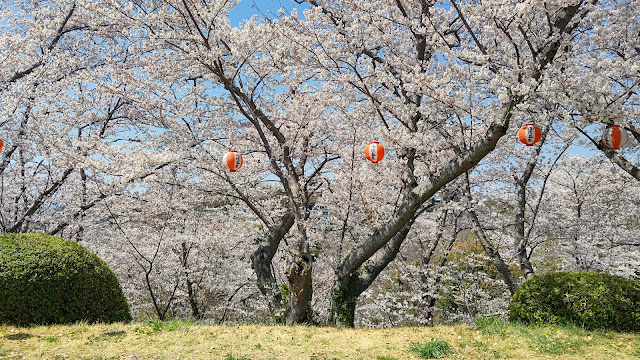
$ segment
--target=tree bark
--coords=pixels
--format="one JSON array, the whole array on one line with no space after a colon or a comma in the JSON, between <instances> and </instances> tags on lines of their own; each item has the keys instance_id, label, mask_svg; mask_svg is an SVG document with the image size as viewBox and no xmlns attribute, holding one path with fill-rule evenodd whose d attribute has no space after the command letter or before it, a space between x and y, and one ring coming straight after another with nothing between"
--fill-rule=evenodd
<instances>
[{"instance_id":1,"label":"tree bark","mask_svg":"<svg viewBox=\"0 0 640 360\"><path fill-rule=\"evenodd\" d=\"M518 290L519 286L510 270L502 258L498 250L492 245L483 229L480 225L477 215L474 211L470 211L469 214L472 220L474 233L481 244L485 252L495 266L512 295Z\"/></svg>"},{"instance_id":2,"label":"tree bark","mask_svg":"<svg viewBox=\"0 0 640 360\"><path fill-rule=\"evenodd\" d=\"M488 236L481 225L480 221L475 210L471 209L467 211L471 219L473 231L477 239L481 244L485 252L498 271L504 282L507 286L512 296L518 289L519 286L512 273L506 263L505 263L498 250L491 242ZM464 175L466 177L464 182L463 189L468 200L472 201L468 173Z\"/></svg>"},{"instance_id":3,"label":"tree bark","mask_svg":"<svg viewBox=\"0 0 640 360\"><path fill-rule=\"evenodd\" d=\"M289 304L286 319L286 324L299 324L303 323L310 324L313 322L311 305L312 295L312 264L311 257L307 254L300 254L291 264L286 274L287 276L289 288Z\"/></svg>"},{"instance_id":4,"label":"tree bark","mask_svg":"<svg viewBox=\"0 0 640 360\"><path fill-rule=\"evenodd\" d=\"M188 299L191 309L193 318L198 319L200 319L205 315L200 312L196 298L195 292L194 288L193 283L187 275L186 279L186 283L188 295Z\"/></svg>"},{"instance_id":5,"label":"tree bark","mask_svg":"<svg viewBox=\"0 0 640 360\"><path fill-rule=\"evenodd\" d=\"M525 235L525 220L526 198L526 183L522 178L529 177L524 176L517 181L516 182L516 190L518 195L516 219L515 224L514 245L516 257L525 280L528 279L534 275L534 270L528 256L527 251L528 238Z\"/></svg>"},{"instance_id":6,"label":"tree bark","mask_svg":"<svg viewBox=\"0 0 640 360\"><path fill-rule=\"evenodd\" d=\"M181 241L181 263L185 277L185 282L187 289L188 300L192 313L193 318L197 319L201 319L205 315L200 312L197 300L193 281L191 280L188 262L189 257L191 250L192 245L187 245L186 241Z\"/></svg>"},{"instance_id":7,"label":"tree bark","mask_svg":"<svg viewBox=\"0 0 640 360\"><path fill-rule=\"evenodd\" d=\"M278 323L281 319L279 313L283 310L282 297L282 292L276 280L272 270L272 261L281 241L294 224L294 216L290 211L283 215L278 223L271 226L265 239L262 239L258 247L251 255L252 267L256 274L258 287L263 295L267 298L270 310L275 317Z\"/></svg>"},{"instance_id":8,"label":"tree bark","mask_svg":"<svg viewBox=\"0 0 640 360\"><path fill-rule=\"evenodd\" d=\"M533 152L528 160L523 173L520 177L516 179L517 206L517 210L515 218L515 223L514 246L516 257L525 280L528 279L534 275L534 270L527 253L528 237L525 231L525 214L527 201L526 192L526 188L535 168L537 164L542 147L551 128L551 123L543 129L540 140L536 145Z\"/></svg>"},{"instance_id":9,"label":"tree bark","mask_svg":"<svg viewBox=\"0 0 640 360\"><path fill-rule=\"evenodd\" d=\"M342 281L336 279L332 293L332 298L329 323L334 326L341 327L354 327L355 323L355 310L358 296L360 295L362 286L359 283L359 279L357 275L355 275L342 280Z\"/></svg>"},{"instance_id":10,"label":"tree bark","mask_svg":"<svg viewBox=\"0 0 640 360\"><path fill-rule=\"evenodd\" d=\"M345 277L336 276L332 296L332 303L330 315L330 323L335 326L344 327L354 327L355 323L355 311L357 299L374 281L383 269L387 267L389 263L395 259L415 220L415 219L403 227L403 229L399 232L372 258L355 272Z\"/></svg>"}]
</instances>

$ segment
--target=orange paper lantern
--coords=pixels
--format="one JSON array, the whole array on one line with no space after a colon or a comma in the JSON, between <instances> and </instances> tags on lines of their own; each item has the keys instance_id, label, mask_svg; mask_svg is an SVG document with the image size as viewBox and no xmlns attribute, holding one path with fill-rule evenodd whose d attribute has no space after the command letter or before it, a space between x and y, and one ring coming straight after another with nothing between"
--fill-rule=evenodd
<instances>
[{"instance_id":1,"label":"orange paper lantern","mask_svg":"<svg viewBox=\"0 0 640 360\"><path fill-rule=\"evenodd\" d=\"M231 172L235 172L240 168L241 168L243 164L243 160L241 154L233 150L228 151L223 157L223 163Z\"/></svg>"},{"instance_id":2,"label":"orange paper lantern","mask_svg":"<svg viewBox=\"0 0 640 360\"><path fill-rule=\"evenodd\" d=\"M369 144L365 149L365 155L368 160L374 163L377 163L383 159L385 153L384 148L379 142L374 141Z\"/></svg>"},{"instance_id":3,"label":"orange paper lantern","mask_svg":"<svg viewBox=\"0 0 640 360\"><path fill-rule=\"evenodd\" d=\"M536 126L532 123L525 123L520 129L518 133L518 137L519 141L528 146L532 146L541 139L541 129Z\"/></svg>"},{"instance_id":4,"label":"orange paper lantern","mask_svg":"<svg viewBox=\"0 0 640 360\"><path fill-rule=\"evenodd\" d=\"M602 138L602 142L606 147L611 149L616 150L625 145L628 141L628 136L627 132L618 125L608 125L603 134Z\"/></svg>"}]
</instances>

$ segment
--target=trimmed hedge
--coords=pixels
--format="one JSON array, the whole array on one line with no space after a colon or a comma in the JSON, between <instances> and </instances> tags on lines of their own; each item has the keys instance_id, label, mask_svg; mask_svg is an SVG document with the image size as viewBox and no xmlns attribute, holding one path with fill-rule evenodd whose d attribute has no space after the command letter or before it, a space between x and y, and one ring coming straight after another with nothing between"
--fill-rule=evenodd
<instances>
[{"instance_id":1,"label":"trimmed hedge","mask_svg":"<svg viewBox=\"0 0 640 360\"><path fill-rule=\"evenodd\" d=\"M64 324L78 321L99 322L130 322L131 318L128 305L123 295L118 279L105 262L76 243L48 235L36 234L0 234L0 322L17 325L50 324Z\"/></svg>"},{"instance_id":2,"label":"trimmed hedge","mask_svg":"<svg viewBox=\"0 0 640 360\"><path fill-rule=\"evenodd\" d=\"M525 282L522 286L514 295L509 307L509 316L511 320L531 324L573 324L590 329L603 329L621 331L640 331L640 283L617 276L607 274L586 272L561 272L536 275Z\"/></svg>"}]
</instances>

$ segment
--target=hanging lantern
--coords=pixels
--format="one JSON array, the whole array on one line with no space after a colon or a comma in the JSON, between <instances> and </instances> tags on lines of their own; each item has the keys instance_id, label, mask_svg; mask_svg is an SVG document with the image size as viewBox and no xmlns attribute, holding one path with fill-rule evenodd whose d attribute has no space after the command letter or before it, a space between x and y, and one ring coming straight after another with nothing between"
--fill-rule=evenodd
<instances>
[{"instance_id":1,"label":"hanging lantern","mask_svg":"<svg viewBox=\"0 0 640 360\"><path fill-rule=\"evenodd\" d=\"M628 136L627 132L618 125L608 125L603 134L602 138L602 142L606 147L611 149L616 150L625 145L628 141Z\"/></svg>"},{"instance_id":2,"label":"hanging lantern","mask_svg":"<svg viewBox=\"0 0 640 360\"><path fill-rule=\"evenodd\" d=\"M243 164L243 160L241 154L233 150L228 151L223 157L223 164L228 167L228 169L232 172L236 172Z\"/></svg>"},{"instance_id":3,"label":"hanging lantern","mask_svg":"<svg viewBox=\"0 0 640 360\"><path fill-rule=\"evenodd\" d=\"M4 140L0 139L0 152L2 152L3 147L4 143L3 145L3 141Z\"/></svg>"},{"instance_id":4,"label":"hanging lantern","mask_svg":"<svg viewBox=\"0 0 640 360\"><path fill-rule=\"evenodd\" d=\"M374 163L377 163L383 159L385 153L384 148L379 142L374 141L369 144L365 149L365 155L368 160Z\"/></svg>"},{"instance_id":5,"label":"hanging lantern","mask_svg":"<svg viewBox=\"0 0 640 360\"><path fill-rule=\"evenodd\" d=\"M541 129L536 126L532 123L525 123L520 129L518 133L518 137L519 141L528 146L532 146L541 139Z\"/></svg>"}]
</instances>

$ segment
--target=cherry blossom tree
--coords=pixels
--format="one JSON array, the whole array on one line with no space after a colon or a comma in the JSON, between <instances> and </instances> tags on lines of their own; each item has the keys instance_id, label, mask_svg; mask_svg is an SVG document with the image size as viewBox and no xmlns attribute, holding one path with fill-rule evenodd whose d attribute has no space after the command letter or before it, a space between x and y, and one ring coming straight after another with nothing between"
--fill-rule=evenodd
<instances>
[{"instance_id":1,"label":"cherry blossom tree","mask_svg":"<svg viewBox=\"0 0 640 360\"><path fill-rule=\"evenodd\" d=\"M555 265L564 270L581 270L610 272L629 278L638 278L638 273L634 264L638 256L637 248L638 242L635 226L637 222L637 212L633 210L637 205L637 192L639 188L636 180L621 169L610 163L602 156L595 155L588 158L576 156L572 156L559 163L559 169L548 179L554 185L549 187L548 200L544 202L542 214L547 236L539 238L535 245L541 249L540 264Z\"/></svg>"},{"instance_id":2,"label":"cherry blossom tree","mask_svg":"<svg viewBox=\"0 0 640 360\"><path fill-rule=\"evenodd\" d=\"M118 59L121 50L113 39L98 30L101 24L93 21L88 8L80 5L59 2L45 3L8 2L1 8L7 27L0 34L4 45L2 55L3 66L0 85L2 134L6 147L0 165L3 186L2 199L2 230L7 232L30 231L37 230L58 233L73 219L82 215L78 208L88 207L92 200L88 198L87 187L96 187L93 174L85 170L83 164L97 144L111 134L117 119L126 111L127 103L115 95L102 91L88 81L87 73L106 66L104 59L96 55L103 53Z\"/></svg>"},{"instance_id":3,"label":"cherry blossom tree","mask_svg":"<svg viewBox=\"0 0 640 360\"><path fill-rule=\"evenodd\" d=\"M522 145L515 146L518 153L514 154L513 145L501 147L491 154L482 165L485 169L476 171L473 181L467 175L467 182L463 188L469 203L467 209L475 234L485 251L496 267L512 295L519 287L519 275L512 272L509 266L510 257L517 260L522 276L525 280L533 276L534 270L531 260L533 249L529 243L531 238L539 235L537 222L548 180L555 166L572 143L573 137L563 139L556 134L549 136L553 123L549 122L542 128L540 141L531 148L526 148ZM508 250L501 253L500 248Z\"/></svg>"},{"instance_id":4,"label":"cherry blossom tree","mask_svg":"<svg viewBox=\"0 0 640 360\"><path fill-rule=\"evenodd\" d=\"M94 3L83 4L54 1L50 2L12 1L1 6L6 29L0 33L4 45L2 57L0 124L6 148L1 154L0 171L2 178L2 206L1 227L4 232L39 231L82 240L83 222L86 212L108 197L116 194L133 181L142 179L171 162L166 153L149 151L154 139L148 134L156 123L147 113L151 105L135 98L142 93L133 79L125 76L129 58L128 42L122 32L110 23L111 13ZM144 161L135 155L143 155Z\"/></svg>"},{"instance_id":5,"label":"cherry blossom tree","mask_svg":"<svg viewBox=\"0 0 640 360\"><path fill-rule=\"evenodd\" d=\"M640 113L638 88L640 84L640 71L638 67L640 52L637 42L640 26L637 20L637 15L640 10L638 2L633 1L611 1L599 9L596 16L588 16L583 20L589 32L577 33L573 42L583 55L568 59L558 83L558 101L562 106L569 126L573 126L577 132L622 169L640 181L640 170L638 166L638 148L640 136L638 120ZM630 133L630 140L623 150L614 151L604 146L601 140L605 125L619 124ZM612 21L601 22L604 17Z\"/></svg>"},{"instance_id":6,"label":"cherry blossom tree","mask_svg":"<svg viewBox=\"0 0 640 360\"><path fill-rule=\"evenodd\" d=\"M569 183L579 184L586 176L553 179L557 160L578 130L594 139L591 124L617 122L636 132L638 70L637 65L637 1L519 1L295 0L306 9L247 19L236 27L228 17L236 1L100 1L85 3L13 1L1 7L3 20L0 80L0 125L6 148L0 155L1 231L44 231L89 243L102 254L110 254L96 239L113 234L112 246L127 251L111 258L141 308L163 318L188 309L193 317L209 316L208 305L226 309L217 321L252 317L248 309L285 319L288 323L313 322L319 307L330 324L354 327L357 301L379 278L394 278L387 267L409 248L425 250L415 267L397 261L391 270L420 276L420 284L411 285L428 304L424 319L429 319L446 266L458 235L472 227L486 254L513 292L518 284L500 247L509 246L526 279L534 272L534 249L558 242L558 252L583 244L584 236L547 238L537 227L553 228L546 186L572 204L586 200L565 191ZM535 118L548 137L525 156L517 155L513 137L521 123ZM361 152L374 139L388 149L384 161L368 164ZM634 145L623 152L603 152L634 176ZM238 172L230 173L219 161L227 150L237 150L246 160ZM510 179L493 181L516 195L500 197L481 182L493 175ZM510 208L492 220L483 215L506 202ZM227 286L217 286L216 278L226 272L235 274ZM616 236L610 242L612 251L631 246ZM487 260L479 255L466 265L471 269ZM424 236L415 229L436 228L435 236ZM450 270L447 274L461 280L465 271ZM267 303L250 300L259 290ZM256 286L246 283L252 268ZM491 227L513 222L513 229ZM576 219L565 212L565 225ZM472 292L490 296L480 287Z\"/></svg>"},{"instance_id":7,"label":"cherry blossom tree","mask_svg":"<svg viewBox=\"0 0 640 360\"><path fill-rule=\"evenodd\" d=\"M512 118L519 118L544 95L543 91L554 82L553 74L561 69L562 59L571 55L570 40L584 17L595 8L587 3L521 4L498 2L482 6L454 1L444 3L391 1L344 2L310 0L311 10L304 13L307 20L318 24L309 29L317 39L321 64L330 70L328 82L337 81L342 89L356 92L358 100L371 107L377 125L371 135L380 136L392 144L403 169L395 175L402 180L400 200L385 222L370 233L346 255L337 269L333 298L332 323L352 326L356 299L394 258L423 204L444 186L475 166L494 149L499 140L510 128ZM470 106L474 101L482 106Z\"/></svg>"},{"instance_id":8,"label":"cherry blossom tree","mask_svg":"<svg viewBox=\"0 0 640 360\"><path fill-rule=\"evenodd\" d=\"M122 278L125 292L131 300L132 307L139 317L143 314L155 316L162 320L175 316L186 315L199 319L207 318L222 322L242 319L247 307L260 310L258 303L249 306L245 302L256 297L257 290L250 279L247 253L253 245L245 240L254 230L257 220L243 212L242 208L229 202L228 198L204 193L199 196L192 196L198 191L191 179L192 174L174 166L170 170L147 179L143 185L130 186L121 196L108 199L99 206L103 217L97 224L88 228L94 240L87 240L87 245L103 254ZM245 226L240 228L228 225L230 219ZM105 246L119 251L105 252Z\"/></svg>"}]
</instances>

